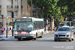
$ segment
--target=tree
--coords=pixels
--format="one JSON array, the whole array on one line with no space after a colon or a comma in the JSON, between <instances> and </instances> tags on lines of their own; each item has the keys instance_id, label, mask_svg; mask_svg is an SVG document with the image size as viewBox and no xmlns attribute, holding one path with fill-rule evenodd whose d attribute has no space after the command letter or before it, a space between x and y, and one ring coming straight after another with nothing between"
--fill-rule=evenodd
<instances>
[{"instance_id":1,"label":"tree","mask_svg":"<svg viewBox=\"0 0 75 50\"><path fill-rule=\"evenodd\" d=\"M75 13L74 8L75 10L75 0L33 0L33 4L36 8L38 5L39 9L39 14L42 14L42 16L48 18L46 17L51 17L52 21L51 19L51 24L54 25L53 23L53 19L56 19L54 18L58 19L59 22L62 22L64 20L62 18L66 17L66 16L71 14L71 15ZM31 0L27 0L30 6L30 4ZM43 10L43 5L45 8L44 12ZM52 28L53 30L53 25Z\"/></svg>"}]
</instances>

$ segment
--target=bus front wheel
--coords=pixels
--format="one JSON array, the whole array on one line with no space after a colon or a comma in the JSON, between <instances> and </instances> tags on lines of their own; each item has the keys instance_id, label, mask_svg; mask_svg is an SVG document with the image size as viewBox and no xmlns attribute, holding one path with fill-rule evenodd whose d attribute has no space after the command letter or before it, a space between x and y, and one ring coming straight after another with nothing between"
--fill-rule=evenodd
<instances>
[{"instance_id":1,"label":"bus front wheel","mask_svg":"<svg viewBox=\"0 0 75 50\"><path fill-rule=\"evenodd\" d=\"M22 40L20 39L22 38L18 38L18 41Z\"/></svg>"}]
</instances>

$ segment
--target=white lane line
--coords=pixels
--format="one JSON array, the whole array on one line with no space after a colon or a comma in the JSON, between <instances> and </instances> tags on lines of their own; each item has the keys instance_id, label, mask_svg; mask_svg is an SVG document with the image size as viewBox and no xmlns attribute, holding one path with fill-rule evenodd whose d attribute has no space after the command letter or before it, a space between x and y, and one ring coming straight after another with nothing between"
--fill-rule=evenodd
<instances>
[{"instance_id":1,"label":"white lane line","mask_svg":"<svg viewBox=\"0 0 75 50\"><path fill-rule=\"evenodd\" d=\"M50 37L45 37L38 40L49 40L55 38L53 37L48 38Z\"/></svg>"},{"instance_id":2,"label":"white lane line","mask_svg":"<svg viewBox=\"0 0 75 50\"><path fill-rule=\"evenodd\" d=\"M54 37L50 37L52 38L47 38L47 40L52 39L54 39Z\"/></svg>"}]
</instances>

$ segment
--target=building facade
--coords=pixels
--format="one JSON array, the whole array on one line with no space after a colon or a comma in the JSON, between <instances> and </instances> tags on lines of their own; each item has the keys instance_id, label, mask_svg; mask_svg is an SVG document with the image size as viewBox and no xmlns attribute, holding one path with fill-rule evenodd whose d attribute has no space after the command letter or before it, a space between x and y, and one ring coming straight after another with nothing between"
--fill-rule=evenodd
<instances>
[{"instance_id":1,"label":"building facade","mask_svg":"<svg viewBox=\"0 0 75 50\"><path fill-rule=\"evenodd\" d=\"M12 12L14 12L14 18L13 19L18 18L22 18L20 17L28 16L26 17L30 16L31 11L31 7L27 4L27 0L0 0L0 25L2 22L2 14L4 18L3 19L3 24L5 27L7 23L9 25L12 21L12 17L11 19ZM37 17L38 15L37 16L38 11L37 7L36 10L34 7L32 11L32 16Z\"/></svg>"}]
</instances>

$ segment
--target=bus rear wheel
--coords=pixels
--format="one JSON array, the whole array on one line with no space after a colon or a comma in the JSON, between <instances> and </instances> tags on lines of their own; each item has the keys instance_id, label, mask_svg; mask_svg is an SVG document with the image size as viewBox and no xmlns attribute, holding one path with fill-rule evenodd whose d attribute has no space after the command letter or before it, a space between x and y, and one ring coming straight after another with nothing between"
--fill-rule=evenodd
<instances>
[{"instance_id":1,"label":"bus rear wheel","mask_svg":"<svg viewBox=\"0 0 75 50\"><path fill-rule=\"evenodd\" d=\"M35 36L36 36L34 39L35 41L37 39L37 32Z\"/></svg>"},{"instance_id":2,"label":"bus rear wheel","mask_svg":"<svg viewBox=\"0 0 75 50\"><path fill-rule=\"evenodd\" d=\"M43 34L43 33L42 31L40 38L42 38Z\"/></svg>"},{"instance_id":3,"label":"bus rear wheel","mask_svg":"<svg viewBox=\"0 0 75 50\"><path fill-rule=\"evenodd\" d=\"M33 39L36 40L36 38Z\"/></svg>"},{"instance_id":4,"label":"bus rear wheel","mask_svg":"<svg viewBox=\"0 0 75 50\"><path fill-rule=\"evenodd\" d=\"M22 38L18 38L18 41L22 40L20 39Z\"/></svg>"}]
</instances>

